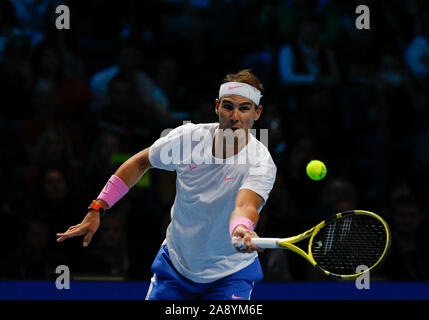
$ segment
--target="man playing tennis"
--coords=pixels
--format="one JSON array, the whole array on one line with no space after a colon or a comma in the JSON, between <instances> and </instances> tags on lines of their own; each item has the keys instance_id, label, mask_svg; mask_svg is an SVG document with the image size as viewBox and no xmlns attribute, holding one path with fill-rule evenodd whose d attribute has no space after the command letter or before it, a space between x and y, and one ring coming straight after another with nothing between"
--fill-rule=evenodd
<instances>
[{"instance_id":1,"label":"man playing tennis","mask_svg":"<svg viewBox=\"0 0 429 320\"><path fill-rule=\"evenodd\" d=\"M71 237L84 235L83 246L87 246L100 224L100 215L128 192L150 167L177 172L175 201L171 209L171 221L167 229L166 237L151 267L153 275L146 299L176 300L183 299L250 299L254 283L262 279L263 275L257 254L258 247L251 244L250 238L258 236L253 230L259 218L259 214L273 186L277 169L266 147L248 131L259 118L263 108L260 102L263 85L250 70L243 70L235 74L228 74L220 87L219 96L215 103L215 111L219 118L219 123L192 124L188 123L178 127L156 141L149 147L136 154L120 166L91 205L87 214L81 223L71 227L64 233L57 233L59 242ZM237 237L238 241L244 240L246 247L242 249L235 248L232 243L232 237Z\"/></svg>"}]
</instances>

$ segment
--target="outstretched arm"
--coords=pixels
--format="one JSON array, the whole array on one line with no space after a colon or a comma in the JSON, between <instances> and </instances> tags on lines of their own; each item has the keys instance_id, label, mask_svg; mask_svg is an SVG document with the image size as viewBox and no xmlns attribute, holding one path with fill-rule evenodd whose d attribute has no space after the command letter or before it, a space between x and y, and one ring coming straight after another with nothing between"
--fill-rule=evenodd
<instances>
[{"instance_id":1,"label":"outstretched arm","mask_svg":"<svg viewBox=\"0 0 429 320\"><path fill-rule=\"evenodd\" d=\"M237 237L240 242L243 238L246 249L236 249L241 252L251 252L255 250L261 251L263 250L254 245L251 244L251 238L259 237L252 229L257 223L259 219L259 208L263 205L264 201L262 197L253 191L246 189L241 189L237 194L235 204L235 208L231 215L230 224L231 237Z\"/></svg>"},{"instance_id":2,"label":"outstretched arm","mask_svg":"<svg viewBox=\"0 0 429 320\"><path fill-rule=\"evenodd\" d=\"M148 169L152 167L149 161L149 148L146 148L130 158L119 167L115 173L120 179L126 183L129 188L133 187L140 179L145 173Z\"/></svg>"},{"instance_id":3,"label":"outstretched arm","mask_svg":"<svg viewBox=\"0 0 429 320\"><path fill-rule=\"evenodd\" d=\"M125 183L128 188L133 187L151 166L149 159L149 148L146 148L130 158L120 166L114 175ZM70 227L66 232L56 234L58 238L57 241L61 242L68 238L84 235L83 246L86 247L90 242L94 233L98 230L100 223L100 214L94 210L89 210L89 211L81 223ZM109 207L109 204L105 201L97 198L96 203L100 204L106 211Z\"/></svg>"}]
</instances>

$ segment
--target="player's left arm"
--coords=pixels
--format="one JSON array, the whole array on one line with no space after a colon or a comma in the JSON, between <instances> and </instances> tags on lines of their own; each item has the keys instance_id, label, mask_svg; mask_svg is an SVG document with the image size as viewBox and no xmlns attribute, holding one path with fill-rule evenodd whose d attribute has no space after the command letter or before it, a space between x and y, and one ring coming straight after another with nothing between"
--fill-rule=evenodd
<instances>
[{"instance_id":1,"label":"player's left arm","mask_svg":"<svg viewBox=\"0 0 429 320\"><path fill-rule=\"evenodd\" d=\"M232 231L232 237L237 237L240 242L243 238L247 249L236 249L241 252L263 251L263 249L251 244L251 238L259 237L253 230L259 219L259 214L258 210L263 206L264 202L263 198L255 192L249 189L241 189L237 194L235 202L235 207L232 213L230 221L230 231Z\"/></svg>"}]
</instances>

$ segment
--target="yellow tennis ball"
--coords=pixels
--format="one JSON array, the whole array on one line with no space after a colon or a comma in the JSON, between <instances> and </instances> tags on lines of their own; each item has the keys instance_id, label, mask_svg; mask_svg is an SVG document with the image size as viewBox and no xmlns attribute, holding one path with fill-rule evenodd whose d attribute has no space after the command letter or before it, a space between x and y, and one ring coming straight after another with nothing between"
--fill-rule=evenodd
<instances>
[{"instance_id":1,"label":"yellow tennis ball","mask_svg":"<svg viewBox=\"0 0 429 320\"><path fill-rule=\"evenodd\" d=\"M327 169L324 163L318 160L312 160L307 164L306 171L308 176L313 180L318 181L322 179L326 176L327 170Z\"/></svg>"}]
</instances>

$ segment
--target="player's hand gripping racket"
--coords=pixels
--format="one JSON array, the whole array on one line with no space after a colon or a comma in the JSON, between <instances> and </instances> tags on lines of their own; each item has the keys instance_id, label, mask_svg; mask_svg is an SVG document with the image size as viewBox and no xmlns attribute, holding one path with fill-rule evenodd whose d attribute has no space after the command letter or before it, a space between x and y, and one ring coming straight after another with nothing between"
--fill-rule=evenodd
<instances>
[{"instance_id":1,"label":"player's hand gripping racket","mask_svg":"<svg viewBox=\"0 0 429 320\"><path fill-rule=\"evenodd\" d=\"M387 255L390 247L391 239L390 231L386 222L379 216L372 212L361 210L352 210L339 213L334 216L323 221L314 227L299 235L287 238L252 238L252 243L261 248L276 248L287 249L297 253L306 259L315 267L319 269L327 275L345 279L353 279L379 265ZM308 252L306 252L294 244L309 237ZM245 246L243 241L239 242L233 240L233 245L237 247ZM366 266L367 268L359 272L356 271L358 266Z\"/></svg>"}]
</instances>

